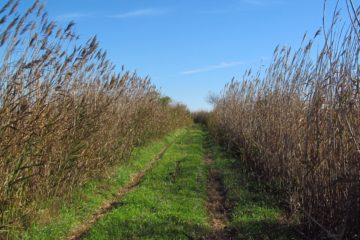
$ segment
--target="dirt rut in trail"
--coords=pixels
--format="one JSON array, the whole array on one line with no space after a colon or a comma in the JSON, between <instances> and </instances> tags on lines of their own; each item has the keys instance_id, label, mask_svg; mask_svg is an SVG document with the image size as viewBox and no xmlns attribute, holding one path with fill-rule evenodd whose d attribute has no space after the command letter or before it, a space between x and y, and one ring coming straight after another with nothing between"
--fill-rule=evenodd
<instances>
[{"instance_id":1,"label":"dirt rut in trail","mask_svg":"<svg viewBox=\"0 0 360 240\"><path fill-rule=\"evenodd\" d=\"M213 160L210 155L206 156L204 161L209 167L207 189L207 193L208 197L207 206L210 217L211 232L206 236L206 239L213 240L228 240L235 239L231 230L227 227L228 221L228 210L226 206L226 192L223 183L221 173L217 170L212 167L213 163Z\"/></svg>"},{"instance_id":2,"label":"dirt rut in trail","mask_svg":"<svg viewBox=\"0 0 360 240\"><path fill-rule=\"evenodd\" d=\"M143 170L139 172L134 176L132 178L130 182L129 182L119 190L114 199L104 202L102 206L98 209L96 213L94 213L90 219L81 225L71 232L67 239L68 240L79 240L84 238L95 224L105 215L118 206L123 198L130 192L136 188L141 182L141 181L148 171L150 171L155 165L162 157L165 153L171 146L174 143L171 143L164 147L161 151L156 157L147 164Z\"/></svg>"}]
</instances>

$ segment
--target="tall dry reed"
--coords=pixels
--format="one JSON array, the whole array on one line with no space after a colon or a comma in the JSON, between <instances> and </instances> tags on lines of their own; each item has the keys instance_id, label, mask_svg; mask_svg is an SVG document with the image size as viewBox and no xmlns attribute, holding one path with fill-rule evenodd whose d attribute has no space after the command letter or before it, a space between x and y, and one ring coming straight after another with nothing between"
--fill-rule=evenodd
<instances>
[{"instance_id":1,"label":"tall dry reed","mask_svg":"<svg viewBox=\"0 0 360 240\"><path fill-rule=\"evenodd\" d=\"M0 188L0 238L8 233L9 229L15 226L25 226L30 223L35 203L49 197L62 195L83 184L90 178L101 176L102 172L115 164L126 160L134 147L151 138L160 136L176 128L189 123L189 114L186 108L180 105L173 106L163 101L161 95L148 79L126 72L117 73L114 65L106 58L106 52L101 49L95 36L82 45L78 45L78 37L73 30L74 22L64 27L55 22L49 20L43 4L38 0L24 13L19 13L19 1L10 0L0 10Z\"/></svg>"},{"instance_id":2,"label":"tall dry reed","mask_svg":"<svg viewBox=\"0 0 360 240\"><path fill-rule=\"evenodd\" d=\"M276 48L272 61L265 73L252 74L248 71L242 80L230 82L214 102L214 109L209 124L211 131L220 143L238 154L260 178L273 181L280 190L286 205L292 215L300 218L303 229L306 234L319 239L323 236L330 239L353 239L360 234L360 66L359 9L355 9L350 3L349 13L353 13L350 26L346 31L337 24L339 14L336 9L330 29L322 32L324 45L314 61L312 49L314 39L309 40L304 36L303 45L295 52L288 48ZM321 35L320 31L315 34L315 39Z\"/></svg>"}]
</instances>

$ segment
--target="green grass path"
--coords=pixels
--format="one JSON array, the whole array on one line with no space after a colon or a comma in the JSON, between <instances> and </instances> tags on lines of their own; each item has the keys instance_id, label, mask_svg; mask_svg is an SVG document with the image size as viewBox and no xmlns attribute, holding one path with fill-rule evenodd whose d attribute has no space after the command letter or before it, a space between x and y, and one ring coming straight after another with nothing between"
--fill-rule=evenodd
<instances>
[{"instance_id":1,"label":"green grass path","mask_svg":"<svg viewBox=\"0 0 360 240\"><path fill-rule=\"evenodd\" d=\"M276 199L263 190L264 185L248 178L245 169L239 161L222 152L218 146L212 142L207 132L198 125L189 129L184 135L180 136L173 146L168 150L152 171L148 173L143 181L137 189L127 195L120 203L117 209L112 211L95 225L87 236L87 240L114 239L211 239L210 218L206 208L207 196L206 190L207 186L208 171L209 167L217 169L220 173L227 197L226 203L228 208L229 222L227 227L231 230L231 239L296 239L292 234L288 226L283 223L283 214L277 205ZM214 160L211 166L204 163L205 154L210 154Z\"/></svg>"},{"instance_id":2,"label":"green grass path","mask_svg":"<svg viewBox=\"0 0 360 240\"><path fill-rule=\"evenodd\" d=\"M203 163L204 150L202 145L204 140L204 132L199 128L190 128L187 133L179 137L175 143L166 153L154 169L146 175L144 180L136 190L128 194L121 202L119 207L111 212L96 224L92 229L86 239L190 239L204 234L208 227L206 204L206 187L207 173Z\"/></svg>"},{"instance_id":3,"label":"green grass path","mask_svg":"<svg viewBox=\"0 0 360 240\"><path fill-rule=\"evenodd\" d=\"M51 199L48 201L40 204L37 217L27 231L15 232L12 238L15 239L38 240L55 240L64 239L69 233L73 229L80 225L85 221L90 218L93 213L103 204L103 202L114 197L120 188L130 181L131 177L143 169L145 165L151 161L164 147L173 142L179 137L185 134L186 130L182 129L163 137L163 139L151 142L144 146L134 149L130 160L124 163L120 163L118 167L114 167L112 171L109 172L107 177L102 177L98 179L91 181L81 188L77 189L69 196L59 199Z\"/></svg>"},{"instance_id":4,"label":"green grass path","mask_svg":"<svg viewBox=\"0 0 360 240\"><path fill-rule=\"evenodd\" d=\"M91 182L74 194L70 202L62 203L59 213L49 221L31 226L21 239L64 239L71 230L75 229L90 217L101 205L104 201L112 198L136 173L140 171L169 143L173 144L151 170L144 177L138 186L124 196L114 208L97 222L85 236L87 240L124 239L208 239L212 232L210 215L206 207L208 199L207 194L208 174L209 168L215 169L220 173L222 184L226 193L227 221L227 231L231 232L231 239L296 239L292 234L288 226L284 224L282 211L278 207L276 199L271 195L264 191L264 185L247 177L247 173L240 160L235 159L226 154L215 144L211 140L206 130L197 125L187 129L183 129L169 135L163 139L152 143L138 149L133 153L131 161L118 167L109 178ZM213 160L211 165L204 163L205 156L211 156Z\"/></svg>"},{"instance_id":5,"label":"green grass path","mask_svg":"<svg viewBox=\"0 0 360 240\"><path fill-rule=\"evenodd\" d=\"M206 137L204 146L214 159L214 168L222 173L222 178L226 193L227 203L229 210L229 227L233 233L233 239L246 240L288 240L299 239L292 226L285 224L285 214L279 207L279 202L275 196L267 189L272 188L265 183L259 182L249 177L248 171L240 159L236 159L229 154L221 150L220 147L213 142L210 137Z\"/></svg>"}]
</instances>

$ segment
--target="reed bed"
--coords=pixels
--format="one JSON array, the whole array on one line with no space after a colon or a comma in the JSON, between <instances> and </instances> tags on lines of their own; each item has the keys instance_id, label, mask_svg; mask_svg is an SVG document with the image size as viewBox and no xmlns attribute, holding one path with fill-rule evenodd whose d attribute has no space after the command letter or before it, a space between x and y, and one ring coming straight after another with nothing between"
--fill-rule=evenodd
<instances>
[{"instance_id":1,"label":"reed bed","mask_svg":"<svg viewBox=\"0 0 360 240\"><path fill-rule=\"evenodd\" d=\"M200 111L192 112L191 116L194 122L194 123L199 124L206 126L207 126L209 117L210 117L211 113L207 111L202 110Z\"/></svg>"},{"instance_id":2,"label":"reed bed","mask_svg":"<svg viewBox=\"0 0 360 240\"><path fill-rule=\"evenodd\" d=\"M306 238L317 239L357 239L360 235L360 69L359 65L360 41L359 9L355 9L349 0L349 13L353 13L349 29L337 23L340 15L337 9L330 27L317 32L313 38L304 37L302 46L296 51L286 48L277 47L270 65L265 72L252 73L248 70L241 81L234 80L227 84L222 93L216 98L212 98L215 107L208 124L212 133L221 144L241 157L258 178L274 183L282 198L282 204L292 218L300 220L301 226L298 230L302 232ZM324 44L316 58L312 49L313 41L321 36Z\"/></svg>"},{"instance_id":3,"label":"reed bed","mask_svg":"<svg viewBox=\"0 0 360 240\"><path fill-rule=\"evenodd\" d=\"M174 129L190 123L190 115L185 106L170 104L151 83L149 78L143 78L124 70L118 73L106 56L106 52L100 48L96 37L91 38L84 44L80 45L72 22L65 26L49 20L43 3L38 0L24 13L19 13L20 1L9 0L0 10L0 180L0 238L8 233L13 227L25 227L29 224L37 202L56 196L61 196L84 184L91 178L98 177L107 169L126 160L134 147L151 138L158 137Z\"/></svg>"}]
</instances>

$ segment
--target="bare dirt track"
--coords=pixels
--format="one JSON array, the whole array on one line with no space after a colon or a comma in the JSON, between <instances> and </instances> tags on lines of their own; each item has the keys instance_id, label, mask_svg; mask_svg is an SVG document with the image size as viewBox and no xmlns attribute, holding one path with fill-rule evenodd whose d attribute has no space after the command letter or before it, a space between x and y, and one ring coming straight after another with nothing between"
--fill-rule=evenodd
<instances>
[{"instance_id":1,"label":"bare dirt track","mask_svg":"<svg viewBox=\"0 0 360 240\"><path fill-rule=\"evenodd\" d=\"M213 160L210 155L207 155L204 160L205 164L207 164L209 168L208 173L207 193L208 197L207 206L210 217L210 223L211 229L210 233L206 237L206 239L213 240L228 240L235 239L233 235L233 231L228 227L228 209L226 205L226 192L223 183L222 179L221 174L218 170L214 169L212 165L213 164Z\"/></svg>"}]
</instances>

